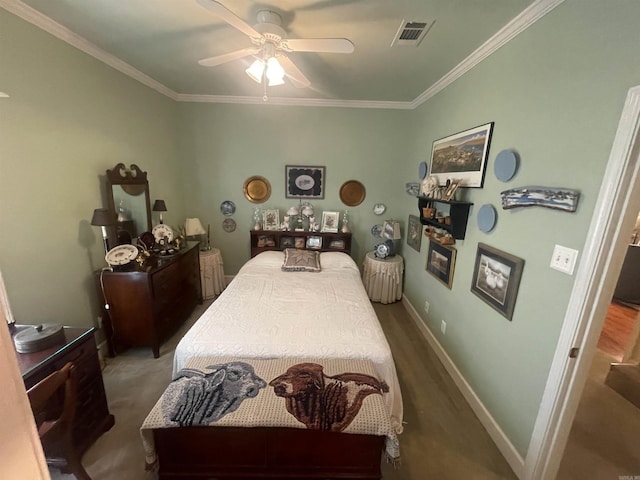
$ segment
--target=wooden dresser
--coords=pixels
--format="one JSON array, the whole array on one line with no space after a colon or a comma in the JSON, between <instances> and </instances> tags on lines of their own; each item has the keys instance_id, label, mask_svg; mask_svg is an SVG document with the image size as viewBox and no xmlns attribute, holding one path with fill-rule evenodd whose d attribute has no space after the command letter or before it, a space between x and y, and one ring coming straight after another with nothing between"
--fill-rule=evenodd
<instances>
[{"instance_id":1,"label":"wooden dresser","mask_svg":"<svg viewBox=\"0 0 640 480\"><path fill-rule=\"evenodd\" d=\"M68 362L73 362L76 367L78 383L77 392L77 407L73 428L73 439L76 447L82 454L104 432L110 429L114 424L114 417L109 413L101 371L94 336L94 328L86 328L64 327L65 342L60 344L37 352L27 353L16 353L19 365L26 389L30 388L50 374L60 369ZM54 405L52 400L52 409L59 409L61 405Z\"/></svg>"},{"instance_id":2,"label":"wooden dresser","mask_svg":"<svg viewBox=\"0 0 640 480\"><path fill-rule=\"evenodd\" d=\"M103 271L97 273L97 280L99 297L109 308L103 310L103 322L110 355L114 355L123 348L144 346L152 348L154 358L158 358L160 344L186 320L197 304L202 302L198 242L188 242L187 246L171 257L152 257L146 261L143 267L130 271Z\"/></svg>"}]
</instances>

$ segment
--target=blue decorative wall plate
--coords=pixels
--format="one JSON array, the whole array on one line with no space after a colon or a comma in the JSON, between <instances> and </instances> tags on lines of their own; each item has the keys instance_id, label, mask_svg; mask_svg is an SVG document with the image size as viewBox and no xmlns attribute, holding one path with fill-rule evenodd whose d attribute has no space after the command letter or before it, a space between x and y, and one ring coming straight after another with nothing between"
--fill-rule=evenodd
<instances>
[{"instance_id":1,"label":"blue decorative wall plate","mask_svg":"<svg viewBox=\"0 0 640 480\"><path fill-rule=\"evenodd\" d=\"M515 153L510 150L501 150L496 157L494 164L494 171L496 176L500 181L505 182L509 181L516 173L518 166L518 162Z\"/></svg>"},{"instance_id":2,"label":"blue decorative wall plate","mask_svg":"<svg viewBox=\"0 0 640 480\"><path fill-rule=\"evenodd\" d=\"M481 231L486 233L491 231L495 226L497 218L497 214L495 209L492 205L488 204L483 204L480 208L478 212L477 217L478 226Z\"/></svg>"}]
</instances>

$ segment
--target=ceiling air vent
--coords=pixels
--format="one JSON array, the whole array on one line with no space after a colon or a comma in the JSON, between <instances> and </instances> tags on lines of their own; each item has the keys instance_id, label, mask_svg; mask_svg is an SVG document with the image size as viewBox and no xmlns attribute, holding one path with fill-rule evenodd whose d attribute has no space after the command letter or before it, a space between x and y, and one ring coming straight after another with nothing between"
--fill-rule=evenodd
<instances>
[{"instance_id":1,"label":"ceiling air vent","mask_svg":"<svg viewBox=\"0 0 640 480\"><path fill-rule=\"evenodd\" d=\"M391 46L418 46L434 22L433 20L425 21L409 21L403 20L392 42Z\"/></svg>"}]
</instances>

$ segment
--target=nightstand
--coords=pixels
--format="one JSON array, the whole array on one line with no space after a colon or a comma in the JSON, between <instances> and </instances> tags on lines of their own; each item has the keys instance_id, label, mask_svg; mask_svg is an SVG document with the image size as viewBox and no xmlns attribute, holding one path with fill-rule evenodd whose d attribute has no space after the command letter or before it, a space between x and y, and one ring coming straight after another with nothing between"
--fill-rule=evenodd
<instances>
[{"instance_id":1,"label":"nightstand","mask_svg":"<svg viewBox=\"0 0 640 480\"><path fill-rule=\"evenodd\" d=\"M396 255L382 259L375 256L373 252L368 252L365 257L363 268L363 274L362 279L369 298L373 301L385 304L396 302L402 298L403 282L403 274L404 266L403 259L400 255Z\"/></svg>"},{"instance_id":2,"label":"nightstand","mask_svg":"<svg viewBox=\"0 0 640 480\"><path fill-rule=\"evenodd\" d=\"M216 248L209 249L200 251L200 268L202 291L203 299L210 299L215 297L221 293L226 286L225 282L224 273L223 261L220 250Z\"/></svg>"}]
</instances>

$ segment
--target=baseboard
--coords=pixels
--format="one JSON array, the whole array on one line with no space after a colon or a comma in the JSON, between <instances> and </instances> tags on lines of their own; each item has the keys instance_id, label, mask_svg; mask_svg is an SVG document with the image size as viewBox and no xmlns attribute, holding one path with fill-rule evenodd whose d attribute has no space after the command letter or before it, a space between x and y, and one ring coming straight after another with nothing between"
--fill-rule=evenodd
<instances>
[{"instance_id":1,"label":"baseboard","mask_svg":"<svg viewBox=\"0 0 640 480\"><path fill-rule=\"evenodd\" d=\"M417 311L403 294L402 303L429 344L434 350L439 359L470 406L518 478L524 478L524 460L486 408L431 331L422 320Z\"/></svg>"}]
</instances>

